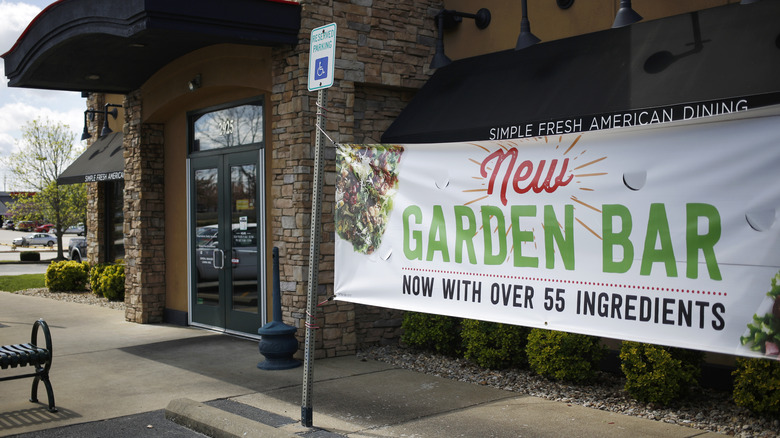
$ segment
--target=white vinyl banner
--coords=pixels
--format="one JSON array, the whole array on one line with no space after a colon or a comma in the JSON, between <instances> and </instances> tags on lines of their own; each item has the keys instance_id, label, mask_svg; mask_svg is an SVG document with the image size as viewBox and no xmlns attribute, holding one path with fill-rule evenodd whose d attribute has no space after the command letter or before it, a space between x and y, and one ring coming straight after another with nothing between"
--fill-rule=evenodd
<instances>
[{"instance_id":1,"label":"white vinyl banner","mask_svg":"<svg viewBox=\"0 0 780 438\"><path fill-rule=\"evenodd\" d=\"M337 156L335 298L356 303L747 356L777 358L780 341L780 237L780 106L719 116L657 125L512 140L438 144L386 145L339 145Z\"/></svg>"}]
</instances>

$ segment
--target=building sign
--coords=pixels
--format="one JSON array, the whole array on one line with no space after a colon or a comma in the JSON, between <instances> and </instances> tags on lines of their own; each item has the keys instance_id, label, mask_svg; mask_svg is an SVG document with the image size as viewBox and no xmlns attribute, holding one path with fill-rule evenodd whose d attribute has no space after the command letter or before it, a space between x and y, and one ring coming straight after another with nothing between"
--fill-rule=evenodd
<instances>
[{"instance_id":1,"label":"building sign","mask_svg":"<svg viewBox=\"0 0 780 438\"><path fill-rule=\"evenodd\" d=\"M107 181L124 180L124 171L112 171L110 172L105 172L93 173L84 175L84 182L100 182Z\"/></svg>"},{"instance_id":2,"label":"building sign","mask_svg":"<svg viewBox=\"0 0 780 438\"><path fill-rule=\"evenodd\" d=\"M703 119L510 140L441 144L340 146L337 154L335 295L336 299L372 305L747 356L778 356L780 333L765 329L780 325L780 224L778 220L780 192L780 105Z\"/></svg>"},{"instance_id":3,"label":"building sign","mask_svg":"<svg viewBox=\"0 0 780 438\"><path fill-rule=\"evenodd\" d=\"M335 54L337 27L335 22L327 25L313 29L311 33L309 60L308 90L313 91L331 87L334 81L334 74Z\"/></svg>"},{"instance_id":4,"label":"building sign","mask_svg":"<svg viewBox=\"0 0 780 438\"><path fill-rule=\"evenodd\" d=\"M492 140L514 139L566 134L609 129L652 125L677 121L691 120L700 118L734 113L780 103L780 93L767 94L729 99L722 99L625 111L552 120L542 120L522 122L512 125L493 126L477 137Z\"/></svg>"}]
</instances>

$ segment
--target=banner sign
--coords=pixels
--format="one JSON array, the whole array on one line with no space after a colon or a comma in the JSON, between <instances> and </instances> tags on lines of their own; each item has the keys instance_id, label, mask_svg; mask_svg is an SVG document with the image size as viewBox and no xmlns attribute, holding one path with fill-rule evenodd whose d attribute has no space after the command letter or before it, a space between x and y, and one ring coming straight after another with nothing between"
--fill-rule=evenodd
<instances>
[{"instance_id":1,"label":"banner sign","mask_svg":"<svg viewBox=\"0 0 780 438\"><path fill-rule=\"evenodd\" d=\"M335 299L371 305L739 355L777 358L780 341L780 223L780 105L697 120L562 135L463 143L396 145L340 145L337 152L335 279Z\"/></svg>"}]
</instances>

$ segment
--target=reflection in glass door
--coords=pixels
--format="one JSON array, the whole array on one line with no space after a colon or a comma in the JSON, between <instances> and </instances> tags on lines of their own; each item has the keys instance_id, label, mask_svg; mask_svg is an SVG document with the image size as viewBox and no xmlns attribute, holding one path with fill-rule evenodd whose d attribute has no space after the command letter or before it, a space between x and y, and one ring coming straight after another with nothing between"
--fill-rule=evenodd
<instances>
[{"instance_id":1,"label":"reflection in glass door","mask_svg":"<svg viewBox=\"0 0 780 438\"><path fill-rule=\"evenodd\" d=\"M257 164L236 164L229 166L230 180L230 197L228 201L231 206L231 242L230 262L232 275L229 296L231 300L230 306L233 311L247 313L254 315L259 315L258 260L258 247L257 206L255 201L257 197Z\"/></svg>"},{"instance_id":2,"label":"reflection in glass door","mask_svg":"<svg viewBox=\"0 0 780 438\"><path fill-rule=\"evenodd\" d=\"M215 307L220 305L219 282L219 273L224 267L224 252L218 244L220 240L219 233L218 206L219 202L218 189L218 167L207 167L194 170L194 182L196 258L195 280L194 284L197 289L195 303L199 306ZM214 325L223 325L225 321L221 321L216 314L202 322Z\"/></svg>"},{"instance_id":3,"label":"reflection in glass door","mask_svg":"<svg viewBox=\"0 0 780 438\"><path fill-rule=\"evenodd\" d=\"M230 331L255 335L264 322L265 308L264 244L262 236L261 191L261 151L223 154L191 159L191 193L193 242L191 303L192 323Z\"/></svg>"}]
</instances>

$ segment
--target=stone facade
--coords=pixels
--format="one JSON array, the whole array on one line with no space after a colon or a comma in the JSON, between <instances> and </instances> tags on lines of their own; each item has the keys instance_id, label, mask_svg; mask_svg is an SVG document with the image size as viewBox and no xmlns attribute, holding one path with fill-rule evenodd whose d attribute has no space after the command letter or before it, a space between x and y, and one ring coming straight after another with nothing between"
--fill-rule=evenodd
<instances>
[{"instance_id":1,"label":"stone facade","mask_svg":"<svg viewBox=\"0 0 780 438\"><path fill-rule=\"evenodd\" d=\"M273 48L270 138L271 184L267 211L272 230L269 240L280 249L283 317L286 323L297 327L301 350L304 343L307 300L308 257L313 183L316 94L307 90L309 37L311 29L332 22L338 25L335 83L328 91L325 131L332 140L339 143L377 143L382 134L431 74L428 65L434 50L435 36L434 16L442 7L442 1L383 1L373 0L329 1L303 2L300 42L297 46ZM164 246L164 126L142 123L142 94L137 91L125 96L124 153L125 168L124 221L126 276L126 320L141 323L162 322L166 292ZM329 301L318 307L315 358L352 354L364 346L395 341L399 336L402 315L400 311ZM318 302L333 295L335 164L335 146L327 140L324 154L325 164ZM99 204L105 197L98 185L90 188L90 234L94 246L101 221Z\"/></svg>"},{"instance_id":2,"label":"stone facade","mask_svg":"<svg viewBox=\"0 0 780 438\"><path fill-rule=\"evenodd\" d=\"M325 132L336 143L375 143L405 105L430 76L428 65L434 50L435 36L434 16L442 7L441 1L304 1L300 44L293 48L279 48L274 51L274 88L272 98L272 193L273 205L269 206L273 243L280 248L282 300L285 323L299 327L298 335L302 346L305 331L310 223L314 159L314 142L316 109L316 93L307 91L308 39L312 29L335 21L338 28L334 86L328 90ZM320 328L315 335L315 357L329 357L353 353L362 346L396 339L400 330L401 312L335 301L330 301L318 307L317 322ZM325 165L319 274L318 303L333 295L334 229L333 207L336 176L334 161L336 149L328 140L324 151Z\"/></svg>"},{"instance_id":3,"label":"stone facade","mask_svg":"<svg viewBox=\"0 0 780 438\"><path fill-rule=\"evenodd\" d=\"M125 185L124 203L125 271L126 306L125 319L132 322L145 323L158 323L163 321L166 289L165 281L164 224L164 130L162 125L142 123L141 114L142 103L140 91L126 96L124 104L125 114L124 137Z\"/></svg>"},{"instance_id":4,"label":"stone facade","mask_svg":"<svg viewBox=\"0 0 780 438\"><path fill-rule=\"evenodd\" d=\"M105 235L106 220L105 215L105 206L106 196L104 184L97 182L87 183L87 214L86 221L87 261L93 265L105 261L107 249L104 240L99 237ZM91 137L89 141L90 146L98 138L101 127L103 123L103 114L95 114L94 120L88 123L87 127ZM101 109L105 103L105 95L97 93L91 93L87 100L87 108L92 109Z\"/></svg>"}]
</instances>

